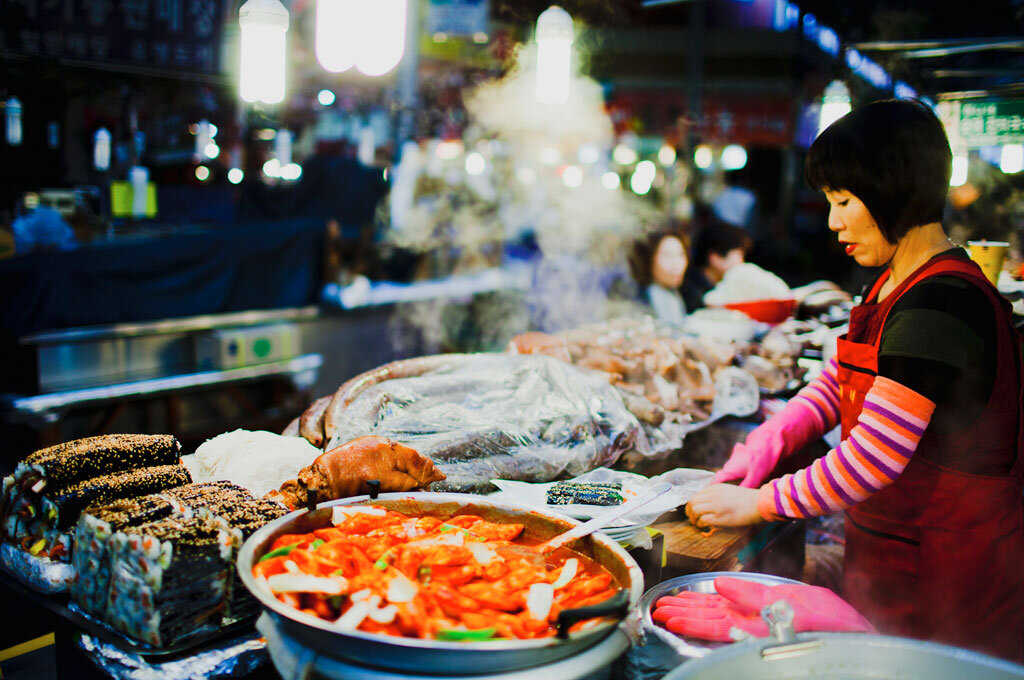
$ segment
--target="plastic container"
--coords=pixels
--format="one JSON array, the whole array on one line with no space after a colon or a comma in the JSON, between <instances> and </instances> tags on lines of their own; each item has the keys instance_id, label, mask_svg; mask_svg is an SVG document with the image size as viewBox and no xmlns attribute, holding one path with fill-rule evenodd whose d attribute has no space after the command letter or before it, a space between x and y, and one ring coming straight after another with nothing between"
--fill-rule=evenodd
<instances>
[{"instance_id":1,"label":"plastic container","mask_svg":"<svg viewBox=\"0 0 1024 680\"><path fill-rule=\"evenodd\" d=\"M775 324L786 320L793 314L796 304L796 299L771 299L732 303L725 304L724 307L742 312L757 321Z\"/></svg>"}]
</instances>

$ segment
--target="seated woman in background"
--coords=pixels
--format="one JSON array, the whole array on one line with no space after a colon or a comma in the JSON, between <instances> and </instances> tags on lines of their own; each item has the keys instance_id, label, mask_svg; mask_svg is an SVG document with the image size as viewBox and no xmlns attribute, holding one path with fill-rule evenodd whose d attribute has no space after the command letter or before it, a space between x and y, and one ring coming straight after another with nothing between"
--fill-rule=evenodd
<instances>
[{"instance_id":1,"label":"seated woman in background","mask_svg":"<svg viewBox=\"0 0 1024 680\"><path fill-rule=\"evenodd\" d=\"M643 298L652 309L655 317L660 321L681 327L686 316L686 308L679 290L688 266L688 240L681 230L673 226L661 228L635 244L630 260L630 266L635 280L643 289Z\"/></svg>"},{"instance_id":2,"label":"seated woman in background","mask_svg":"<svg viewBox=\"0 0 1024 680\"><path fill-rule=\"evenodd\" d=\"M751 238L744 230L717 220L712 220L701 229L696 236L691 257L691 265L687 271L682 283L682 294L687 310L692 311L705 306L703 299L704 295L718 284L726 272L734 266L743 263L752 246Z\"/></svg>"}]
</instances>

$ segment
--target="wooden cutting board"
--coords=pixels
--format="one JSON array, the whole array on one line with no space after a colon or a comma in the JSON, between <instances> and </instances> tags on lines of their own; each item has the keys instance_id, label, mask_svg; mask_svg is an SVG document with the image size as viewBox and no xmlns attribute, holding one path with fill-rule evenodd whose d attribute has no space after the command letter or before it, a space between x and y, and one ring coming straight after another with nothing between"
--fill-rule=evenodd
<instances>
[{"instance_id":1,"label":"wooden cutting board","mask_svg":"<svg viewBox=\"0 0 1024 680\"><path fill-rule=\"evenodd\" d=\"M682 512L674 512L662 516L652 527L665 535L665 562L662 579L688 574L712 571L741 571L746 561L742 552L746 548L756 547L753 542L762 527L719 527L708 533L702 532L692 525Z\"/></svg>"}]
</instances>

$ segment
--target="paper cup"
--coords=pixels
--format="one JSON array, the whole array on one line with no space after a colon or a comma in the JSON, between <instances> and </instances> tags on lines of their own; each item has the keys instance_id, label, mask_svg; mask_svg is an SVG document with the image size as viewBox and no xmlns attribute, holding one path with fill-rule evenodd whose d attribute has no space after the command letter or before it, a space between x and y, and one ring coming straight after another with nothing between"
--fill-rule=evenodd
<instances>
[{"instance_id":1,"label":"paper cup","mask_svg":"<svg viewBox=\"0 0 1024 680\"><path fill-rule=\"evenodd\" d=\"M970 258L976 262L993 285L997 285L1000 272L1009 247L1009 242L984 241L968 241Z\"/></svg>"}]
</instances>

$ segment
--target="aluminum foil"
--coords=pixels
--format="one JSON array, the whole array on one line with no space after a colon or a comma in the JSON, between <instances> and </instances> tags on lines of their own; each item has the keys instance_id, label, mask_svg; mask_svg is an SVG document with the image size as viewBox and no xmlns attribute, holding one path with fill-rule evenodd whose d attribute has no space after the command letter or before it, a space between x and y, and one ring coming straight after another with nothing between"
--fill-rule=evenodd
<instances>
[{"instance_id":1,"label":"aluminum foil","mask_svg":"<svg viewBox=\"0 0 1024 680\"><path fill-rule=\"evenodd\" d=\"M76 574L75 569L72 564L36 557L10 544L4 543L0 545L0 566L21 582L31 588L46 595L52 595L67 591Z\"/></svg>"},{"instance_id":2,"label":"aluminum foil","mask_svg":"<svg viewBox=\"0 0 1024 680\"><path fill-rule=\"evenodd\" d=\"M196 678L216 679L245 677L269 661L266 640L257 632L251 632L244 635L200 650L195 654L160 663L156 659L148 660L141 655L128 653L111 644L88 635L82 635L77 644L96 665L116 680L186 680Z\"/></svg>"}]
</instances>

